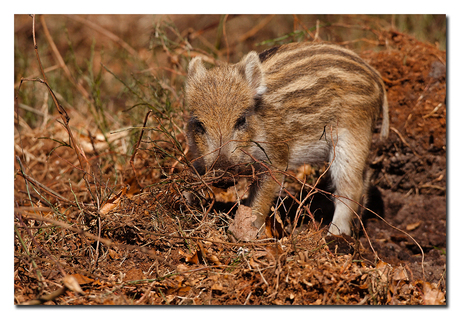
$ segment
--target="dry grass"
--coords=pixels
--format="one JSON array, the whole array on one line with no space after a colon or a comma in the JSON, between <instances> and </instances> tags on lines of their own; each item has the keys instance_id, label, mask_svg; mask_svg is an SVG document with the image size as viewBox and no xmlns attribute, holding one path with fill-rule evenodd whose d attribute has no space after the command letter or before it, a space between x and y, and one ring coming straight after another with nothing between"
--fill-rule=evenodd
<instances>
[{"instance_id":1,"label":"dry grass","mask_svg":"<svg viewBox=\"0 0 460 319\"><path fill-rule=\"evenodd\" d=\"M371 26L365 28L350 24L354 17L343 17L342 21L319 23L307 16L259 16L253 17L225 15L220 17L174 17L38 16L35 26L36 39L27 37L33 26L29 16L15 16L15 160L14 203L15 253L14 258L15 304L114 304L121 305L168 304L183 305L304 304L327 305L332 304L377 305L400 304L445 304L445 285L427 282L412 276L409 268L383 262L375 255L365 255L357 242L340 242L350 254L340 252L344 248L326 240L319 224L312 222L284 236L273 224L274 238L246 243L233 243L226 232L234 213L218 206L217 202L235 202L234 193L212 189L205 178L191 174L184 133L187 112L182 91L187 63L192 56L201 55L210 65L222 60L235 61L259 42L258 50L287 40L329 40L363 48L381 48L389 34L381 29L386 19L362 17ZM311 185L291 177L287 194ZM351 39L335 31L340 28L354 30ZM300 210L307 217L308 205L304 203ZM186 200L184 193L192 194L193 201Z\"/></svg>"}]
</instances>

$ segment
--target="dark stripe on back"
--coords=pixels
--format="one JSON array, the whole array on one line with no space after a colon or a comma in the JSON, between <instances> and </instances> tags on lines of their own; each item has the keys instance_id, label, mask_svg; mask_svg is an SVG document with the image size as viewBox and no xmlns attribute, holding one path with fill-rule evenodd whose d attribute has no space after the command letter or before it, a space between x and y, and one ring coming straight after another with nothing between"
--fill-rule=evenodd
<instances>
[{"instance_id":1,"label":"dark stripe on back","mask_svg":"<svg viewBox=\"0 0 460 319\"><path fill-rule=\"evenodd\" d=\"M351 53L341 51L332 47L323 45L311 45L309 46L305 46L305 49L295 53L291 54L280 60L264 73L268 75L279 72L283 68L293 62L299 60L309 57L325 54L330 54L335 55L349 59L362 66L361 70L368 74L370 73L372 79L381 85L379 74L358 56ZM296 43L295 45L291 44L281 46L269 56L271 57L275 53L279 53L291 51L296 49L301 45ZM335 67L338 61L328 58L329 62L329 67ZM358 71L356 70L360 69L356 67L349 69ZM323 64L322 64L322 69L328 66ZM343 61L339 61L340 63L344 63ZM265 58L262 62L267 60ZM311 64L311 63L311 62L305 65ZM299 67L295 69L302 68Z\"/></svg>"},{"instance_id":2,"label":"dark stripe on back","mask_svg":"<svg viewBox=\"0 0 460 319\"><path fill-rule=\"evenodd\" d=\"M333 76L329 76L320 79L311 87L290 92L283 94L282 98L282 102L295 99L306 99L304 98L314 99L318 94L325 95L325 93L320 91L327 87L327 94L331 96L341 97L344 94L339 91L344 91L344 92L358 95L369 96L373 95L374 88L372 85L368 85L358 84L346 82L340 78Z\"/></svg>"},{"instance_id":3,"label":"dark stripe on back","mask_svg":"<svg viewBox=\"0 0 460 319\"><path fill-rule=\"evenodd\" d=\"M317 72L330 71L332 76L334 69L339 69L353 74L354 75L360 75L366 77L371 82L375 81L380 84L379 78L375 78L373 73L372 75L364 69L362 67L351 62L343 61L337 61L337 60L328 58L320 60L313 64L311 61L297 67L291 70L287 69L285 75L282 76L279 81L275 81L267 83L267 88L269 94L289 85L298 79L304 77L317 77ZM343 78L343 86L350 82Z\"/></svg>"},{"instance_id":4,"label":"dark stripe on back","mask_svg":"<svg viewBox=\"0 0 460 319\"><path fill-rule=\"evenodd\" d=\"M294 60L300 60L306 57L311 57L317 55L331 54L347 58L352 60L357 63L362 65L372 72L374 71L369 67L367 63L358 56L350 52L343 51L334 47L326 45L307 45L301 50L295 53L290 54L283 59L281 59L272 67L274 72L284 65L288 64ZM291 51L298 49L299 45L292 46L288 44L277 49L278 54L279 53Z\"/></svg>"}]
</instances>

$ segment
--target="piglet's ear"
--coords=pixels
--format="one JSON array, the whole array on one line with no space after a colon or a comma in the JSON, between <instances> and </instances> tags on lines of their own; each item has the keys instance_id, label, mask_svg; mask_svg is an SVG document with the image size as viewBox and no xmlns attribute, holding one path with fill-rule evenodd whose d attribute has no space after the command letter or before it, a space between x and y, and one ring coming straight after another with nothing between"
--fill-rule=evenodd
<instances>
[{"instance_id":1,"label":"piglet's ear","mask_svg":"<svg viewBox=\"0 0 460 319\"><path fill-rule=\"evenodd\" d=\"M266 89L263 72L262 69L258 54L254 50L245 56L241 61L240 64L244 72L244 75L249 84L249 86L253 89L255 98L256 97L260 96L265 93Z\"/></svg>"},{"instance_id":2,"label":"piglet's ear","mask_svg":"<svg viewBox=\"0 0 460 319\"><path fill-rule=\"evenodd\" d=\"M205 75L206 71L206 69L203 64L202 59L199 57L194 57L190 62L188 68L188 77L189 79L202 76Z\"/></svg>"}]
</instances>

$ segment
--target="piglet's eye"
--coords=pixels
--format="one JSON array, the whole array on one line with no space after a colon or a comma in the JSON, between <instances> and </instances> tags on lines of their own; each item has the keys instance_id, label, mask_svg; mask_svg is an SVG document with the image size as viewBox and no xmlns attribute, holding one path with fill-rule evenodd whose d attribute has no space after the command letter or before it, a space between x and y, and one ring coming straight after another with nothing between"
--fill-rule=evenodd
<instances>
[{"instance_id":1,"label":"piglet's eye","mask_svg":"<svg viewBox=\"0 0 460 319\"><path fill-rule=\"evenodd\" d=\"M196 129L198 133L203 134L206 132L204 125L202 122L198 121L196 124Z\"/></svg>"},{"instance_id":2,"label":"piglet's eye","mask_svg":"<svg viewBox=\"0 0 460 319\"><path fill-rule=\"evenodd\" d=\"M235 125L235 129L239 129L240 130L245 128L247 124L246 116L242 115L244 116L242 116L237 120Z\"/></svg>"},{"instance_id":3,"label":"piglet's eye","mask_svg":"<svg viewBox=\"0 0 460 319\"><path fill-rule=\"evenodd\" d=\"M190 123L192 126L194 131L199 134L203 134L207 131L206 130L203 123L197 119L196 118L192 118L190 122Z\"/></svg>"}]
</instances>

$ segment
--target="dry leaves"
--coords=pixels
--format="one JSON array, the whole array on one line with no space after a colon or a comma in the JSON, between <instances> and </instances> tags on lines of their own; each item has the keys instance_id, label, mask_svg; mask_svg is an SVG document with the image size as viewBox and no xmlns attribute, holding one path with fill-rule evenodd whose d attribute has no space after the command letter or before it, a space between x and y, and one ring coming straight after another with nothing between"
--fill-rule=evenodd
<instances>
[{"instance_id":1,"label":"dry leaves","mask_svg":"<svg viewBox=\"0 0 460 319\"><path fill-rule=\"evenodd\" d=\"M229 231L234 237L234 239L242 241L250 241L256 239L258 233L258 229L252 225L253 221L257 218L252 213L252 208L242 205L240 205L235 215L234 221L229 227Z\"/></svg>"}]
</instances>

